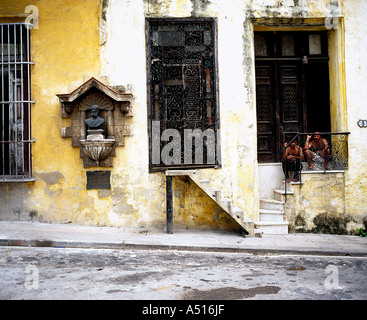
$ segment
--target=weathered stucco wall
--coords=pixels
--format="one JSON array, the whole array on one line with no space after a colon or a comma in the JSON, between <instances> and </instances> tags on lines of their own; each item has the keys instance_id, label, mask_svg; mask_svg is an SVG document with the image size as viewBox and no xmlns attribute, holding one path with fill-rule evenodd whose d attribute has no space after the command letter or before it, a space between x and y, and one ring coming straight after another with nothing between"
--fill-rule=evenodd
<instances>
[{"instance_id":1,"label":"weathered stucco wall","mask_svg":"<svg viewBox=\"0 0 367 320\"><path fill-rule=\"evenodd\" d=\"M367 216L367 156L367 128L360 128L357 124L358 120L367 119L367 94L365 86L367 75L367 55L366 57L367 44L365 37L367 30L367 1L345 1L345 60L346 90L348 130L351 133L349 137L349 160L350 166L346 173L346 213L362 218Z\"/></svg>"},{"instance_id":2,"label":"weathered stucco wall","mask_svg":"<svg viewBox=\"0 0 367 320\"><path fill-rule=\"evenodd\" d=\"M302 175L302 187L298 184L292 186L294 194L288 194L285 207L286 215L289 222L290 232L336 233L339 234L355 234L357 229L363 227L363 222L366 223L366 215L356 214L349 213L346 209L347 201L345 185L346 174L344 172L334 173L329 172L321 173L307 172Z\"/></svg>"},{"instance_id":3,"label":"weathered stucco wall","mask_svg":"<svg viewBox=\"0 0 367 320\"><path fill-rule=\"evenodd\" d=\"M218 45L220 108L221 118L220 122L222 149L222 169L209 169L201 170L201 178L211 180L211 188L220 188L224 196L235 200L235 205L241 207L249 218L256 219L258 209L256 173L257 168L256 157L256 139L254 97L254 83L248 80L253 76L251 26L247 24L249 38L243 33L243 23L245 19L244 5L236 1L230 3L198 1L137 1L125 2L109 0L106 15L106 41L102 49L102 74L108 77L111 83L128 85L135 97L134 106L135 115L129 124L134 128L134 135L128 139L125 147L119 151L119 166L129 173L137 172L145 178L146 184L138 187L150 190L158 190L163 193L159 203L164 202L164 177L162 173L149 173L147 165L148 161L147 143L148 139L147 119L145 17L188 17L195 16L216 17L218 22ZM197 221L197 225L213 227L218 226L217 215L218 207L209 201L190 201L186 207L175 205L175 224L193 225L187 221ZM147 204L147 210L151 216L159 217L159 213L165 215L164 206L154 208ZM177 193L185 193L185 185L176 183ZM194 220L193 215L202 217ZM185 198L193 198L188 193ZM197 209L192 210L194 202ZM130 197L135 198L133 192ZM140 211L138 208L130 209ZM210 219L204 218L209 215Z\"/></svg>"},{"instance_id":4,"label":"weathered stucco wall","mask_svg":"<svg viewBox=\"0 0 367 320\"><path fill-rule=\"evenodd\" d=\"M38 29L31 29L32 53L32 98L36 103L32 107L32 136L36 141L33 145L33 175L36 181L26 183L0 184L0 219L42 219L46 221L71 222L100 225L144 226L152 225L161 226L165 224L165 181L163 173L149 173L147 110L145 17L216 17L218 26L218 70L222 168L201 170L201 178L211 180L211 187L221 189L224 197L233 199L234 205L244 210L245 216L257 221L259 205L259 185L256 152L257 146L253 34L254 28L273 28L280 24L289 30L308 28L313 24L320 28L320 23L333 12L343 18L338 32L330 30L330 51L339 55L331 58L331 82L332 117L335 129L350 130L349 169L335 191L342 191L345 179L344 213L338 206L337 214L351 214L362 218L367 215L367 171L366 166L367 130L356 126L358 119L367 119L366 94L364 87L367 61L365 36L367 29L365 21L366 1L337 1L330 5L330 1L276 0L253 1L249 0L142 0L138 1L100 0L57 0L53 1L3 0L0 14L23 14L26 6L31 4L37 6L40 16ZM133 95L134 117L126 119L126 124L132 128L133 135L125 139L125 147L117 148L111 175L112 190L86 190L86 174L78 148L72 148L70 139L61 138L60 128L70 126L70 120L60 118L60 104L56 94L70 92L92 76L109 85L124 85ZM222 214L210 199L204 200L199 190L187 189L187 183L178 180L176 184L176 209L175 224L185 227L206 226L213 228L233 228L223 218ZM0 18L2 22L19 21L25 17ZM311 207L301 209L308 213ZM185 206L178 200L183 197Z\"/></svg>"},{"instance_id":5,"label":"weathered stucco wall","mask_svg":"<svg viewBox=\"0 0 367 320\"><path fill-rule=\"evenodd\" d=\"M207 194L193 183L190 179L178 177L173 180L173 205L175 209L174 222L190 228L197 228L204 229L213 228L221 230L239 230L239 227L230 216L225 213Z\"/></svg>"},{"instance_id":6,"label":"weathered stucco wall","mask_svg":"<svg viewBox=\"0 0 367 320\"><path fill-rule=\"evenodd\" d=\"M338 173L306 173L302 175L302 186L296 184L292 186L294 194L288 194L285 208L287 219L290 224L290 230L294 232L316 232L323 226L319 224L318 219L326 214L335 219L339 224L339 218L345 216L345 189L344 191L345 177L343 172ZM333 224L331 228L336 227ZM347 230L347 226L345 226L345 231ZM349 232L351 227L348 227Z\"/></svg>"}]
</instances>

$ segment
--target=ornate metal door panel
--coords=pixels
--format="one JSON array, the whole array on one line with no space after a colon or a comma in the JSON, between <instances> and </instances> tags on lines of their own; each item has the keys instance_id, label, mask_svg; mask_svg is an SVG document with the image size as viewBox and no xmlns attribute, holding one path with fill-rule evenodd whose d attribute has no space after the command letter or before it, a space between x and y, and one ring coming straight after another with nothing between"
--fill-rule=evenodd
<instances>
[{"instance_id":1,"label":"ornate metal door panel","mask_svg":"<svg viewBox=\"0 0 367 320\"><path fill-rule=\"evenodd\" d=\"M163 170L169 168L213 167L218 165L218 157L216 153L217 132L219 121L217 110L216 63L215 41L216 36L214 19L148 19L147 24L147 36L148 48L147 55L148 77L148 105L150 144L150 170Z\"/></svg>"}]
</instances>

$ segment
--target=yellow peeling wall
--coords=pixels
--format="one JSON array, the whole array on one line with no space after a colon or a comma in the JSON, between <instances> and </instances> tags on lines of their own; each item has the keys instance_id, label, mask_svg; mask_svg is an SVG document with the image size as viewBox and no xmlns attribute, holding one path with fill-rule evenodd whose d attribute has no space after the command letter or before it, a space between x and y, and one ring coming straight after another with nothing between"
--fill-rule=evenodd
<instances>
[{"instance_id":1,"label":"yellow peeling wall","mask_svg":"<svg viewBox=\"0 0 367 320\"><path fill-rule=\"evenodd\" d=\"M71 140L61 138L60 131L61 127L70 125L70 120L60 119L60 104L55 94L70 92L90 77L99 73L100 69L99 23L98 18L100 10L100 1L51 1L43 0L35 3L39 10L40 19L38 29L31 30L32 59L35 64L32 70L32 97L36 103L32 108L32 136L36 141L33 147L33 168L36 181L30 191L30 201L27 205L28 210L33 210L45 220L99 223L104 220L102 208L109 207L109 201L99 199L95 192L89 192L85 190L86 176L79 155L79 150L71 147Z\"/></svg>"},{"instance_id":2,"label":"yellow peeling wall","mask_svg":"<svg viewBox=\"0 0 367 320\"><path fill-rule=\"evenodd\" d=\"M8 16L23 14L27 5L36 5L40 16L38 28L31 30L32 54L32 99L36 102L32 107L32 137L37 141L32 145L33 175L36 181L27 183L0 184L0 219L28 218L35 215L43 221L68 222L99 225L132 226L162 226L165 222L165 181L163 173L149 173L147 112L145 17L216 17L218 26L218 65L222 164L222 169L201 170L201 178L211 180L211 188L221 189L224 197L231 198L236 206L244 210L245 216L257 221L259 206L259 186L256 155L257 149L255 85L253 47L253 19L297 18L300 23L306 19L318 21L330 15L330 1L228 0L57 0L1 0L0 22L23 21L25 16ZM134 116L125 122L133 129L133 135L125 138L125 147L117 148L113 168L104 168L111 171L111 190L86 190L86 170L79 155L79 149L71 147L71 139L61 137L60 128L70 126L70 119L61 119L60 106L56 94L69 93L92 76L109 85L124 85L133 95ZM341 16L345 16L345 47L339 46L340 60L335 62L332 74L339 73L341 85L331 88L332 96L338 97L332 108L332 114L339 129L350 130L350 168L346 174L345 210L354 215L367 214L366 185L367 128L362 130L356 126L358 119L367 119L365 80L366 76L365 36L367 32L365 20L366 1L339 1ZM223 213L208 199L204 200L200 191L194 188L187 191L187 183L177 180L175 184L175 224L188 227L203 226L215 228L234 228L223 217ZM343 61L345 53L345 76L340 65ZM333 34L343 36L343 29ZM346 90L341 91L344 80Z\"/></svg>"},{"instance_id":3,"label":"yellow peeling wall","mask_svg":"<svg viewBox=\"0 0 367 320\"><path fill-rule=\"evenodd\" d=\"M60 128L64 126L70 126L70 120L63 120L60 116L60 105L56 93L67 93L80 85L82 81L100 73L100 45L99 22L101 3L97 0L72 0L68 1L62 0L51 1L47 0L30 1L26 0L1 0L0 15L1 22L22 22L26 19L14 16L24 14L26 6L32 5L37 8L40 17L37 28L31 29L31 58L35 65L31 67L32 98L35 103L31 108L32 118L32 138L36 140L32 147L33 175L36 181L27 183L13 183L6 185L1 185L1 194L6 193L6 201L3 205L1 215L10 217L16 213L25 218L30 214L46 221L76 221L97 223L106 219L99 215L99 211L105 213L110 204L107 198L99 199L95 191L89 192L85 190L86 177L79 154L79 150L72 148L70 139L61 139Z\"/></svg>"}]
</instances>

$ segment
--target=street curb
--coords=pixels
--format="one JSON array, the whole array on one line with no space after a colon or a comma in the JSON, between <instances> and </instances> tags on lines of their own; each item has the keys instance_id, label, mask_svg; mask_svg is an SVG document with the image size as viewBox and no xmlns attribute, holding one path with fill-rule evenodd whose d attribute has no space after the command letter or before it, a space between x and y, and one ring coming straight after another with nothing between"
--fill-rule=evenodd
<instances>
[{"instance_id":1,"label":"street curb","mask_svg":"<svg viewBox=\"0 0 367 320\"><path fill-rule=\"evenodd\" d=\"M246 253L256 255L308 255L331 256L367 257L367 252L353 251L341 250L343 251L331 251L312 249L296 248L292 249L272 248L250 248L216 247L177 245L147 244L128 243L124 241L120 242L92 242L70 241L38 240L10 239L0 239L0 246L33 247L69 248L92 249L122 249L149 250L176 250L181 251L212 252L235 253Z\"/></svg>"}]
</instances>

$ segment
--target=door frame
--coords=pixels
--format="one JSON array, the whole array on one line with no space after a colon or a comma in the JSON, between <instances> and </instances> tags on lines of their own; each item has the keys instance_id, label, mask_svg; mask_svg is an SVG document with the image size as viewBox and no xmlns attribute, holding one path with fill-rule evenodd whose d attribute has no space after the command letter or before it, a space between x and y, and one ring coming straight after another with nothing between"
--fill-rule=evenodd
<instances>
[{"instance_id":1,"label":"door frame","mask_svg":"<svg viewBox=\"0 0 367 320\"><path fill-rule=\"evenodd\" d=\"M271 91L271 98L272 113L271 118L273 122L272 129L273 134L272 145L274 149L272 153L273 161L265 159L258 163L280 162L282 155L282 143L287 140L286 136L288 132L307 132L310 118L310 116L307 111L308 107L308 84L310 79L306 77L307 72L307 66L316 62L328 62L330 58L328 54L329 41L324 29L320 30L298 28L292 29L286 28L266 29L257 30L254 27L254 40L255 38L255 32L264 33L268 50L268 56L254 56L255 70L261 65L268 66L271 71L269 76L269 80ZM297 90L297 94L299 117L299 122L300 129L292 130L287 129L283 122L282 116L284 116L283 111L281 86L284 80L280 70L288 65L297 68L296 84L301 86ZM294 57L284 56L280 53L282 34L293 33L298 35L294 37ZM310 34L320 34L321 38L321 53L317 55L308 53L308 47L304 46L308 44ZM330 92L328 92L328 98L329 102L327 111L330 115L331 108L330 101ZM255 83L255 87L259 83L256 72ZM261 153L258 149L258 158ZM302 60L306 57L306 63ZM329 70L329 79L330 77L330 68Z\"/></svg>"},{"instance_id":2,"label":"door frame","mask_svg":"<svg viewBox=\"0 0 367 320\"><path fill-rule=\"evenodd\" d=\"M327 31L328 35L329 68L330 100L330 108L331 132L348 132L348 127L346 85L345 62L345 24L344 17L334 18L333 22L334 26L327 28L325 22L325 17L302 18L302 25L298 18L274 18L269 17L265 18L255 18L251 19L252 28L254 32L259 31Z\"/></svg>"}]
</instances>

